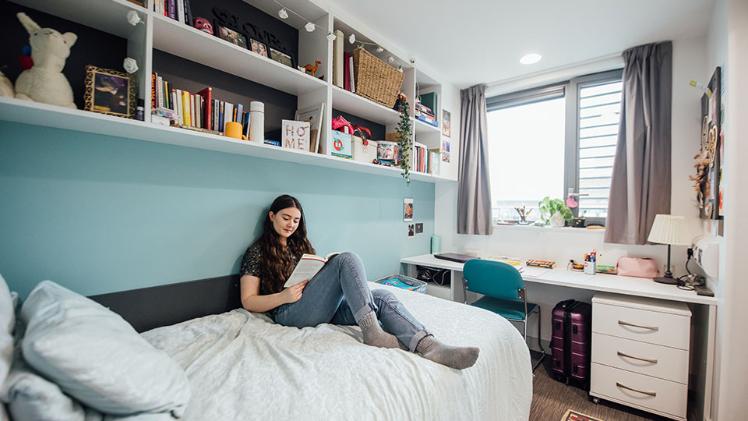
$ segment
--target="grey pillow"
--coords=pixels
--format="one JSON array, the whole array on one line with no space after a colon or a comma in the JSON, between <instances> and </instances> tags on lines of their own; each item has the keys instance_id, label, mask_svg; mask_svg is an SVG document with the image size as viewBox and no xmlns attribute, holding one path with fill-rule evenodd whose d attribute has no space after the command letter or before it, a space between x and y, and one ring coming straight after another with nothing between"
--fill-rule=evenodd
<instances>
[{"instance_id":1,"label":"grey pillow","mask_svg":"<svg viewBox=\"0 0 748 421\"><path fill-rule=\"evenodd\" d=\"M170 412L177 417L181 417L190 397L189 383L183 369L164 352L156 349L146 341L122 318L99 304L50 281L42 281L31 293L21 308L21 319L26 325L25 336L21 344L25 361L45 377L55 382L65 392L87 406L106 414L125 415L148 412Z\"/></svg>"},{"instance_id":2,"label":"grey pillow","mask_svg":"<svg viewBox=\"0 0 748 421\"><path fill-rule=\"evenodd\" d=\"M9 373L13 354L13 330L15 323L15 302L4 279L0 274L0 385L2 385Z\"/></svg>"},{"instance_id":3,"label":"grey pillow","mask_svg":"<svg viewBox=\"0 0 748 421\"><path fill-rule=\"evenodd\" d=\"M33 372L18 358L7 380L2 389L2 398L7 404L14 421L84 421L85 411L81 405L63 393L58 386Z\"/></svg>"}]
</instances>

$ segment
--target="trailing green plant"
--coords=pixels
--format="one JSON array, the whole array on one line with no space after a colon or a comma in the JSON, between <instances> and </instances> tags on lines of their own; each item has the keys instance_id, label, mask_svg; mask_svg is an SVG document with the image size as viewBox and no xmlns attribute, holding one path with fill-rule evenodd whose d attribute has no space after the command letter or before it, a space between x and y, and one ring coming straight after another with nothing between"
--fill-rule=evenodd
<instances>
[{"instance_id":1,"label":"trailing green plant","mask_svg":"<svg viewBox=\"0 0 748 421\"><path fill-rule=\"evenodd\" d=\"M550 224L550 219L556 212L560 213L564 220L571 220L573 217L573 213L566 205L562 199L552 199L546 196L539 203L539 208L541 216L541 220L546 224Z\"/></svg>"},{"instance_id":2,"label":"trailing green plant","mask_svg":"<svg viewBox=\"0 0 748 421\"><path fill-rule=\"evenodd\" d=\"M400 106L399 110L400 114L400 120L397 126L396 131L398 135L398 141L400 153L400 166L402 170L402 175L406 181L406 183L410 183L411 157L411 152L413 147L412 124L409 113L409 105L407 100L403 98L399 102Z\"/></svg>"}]
</instances>

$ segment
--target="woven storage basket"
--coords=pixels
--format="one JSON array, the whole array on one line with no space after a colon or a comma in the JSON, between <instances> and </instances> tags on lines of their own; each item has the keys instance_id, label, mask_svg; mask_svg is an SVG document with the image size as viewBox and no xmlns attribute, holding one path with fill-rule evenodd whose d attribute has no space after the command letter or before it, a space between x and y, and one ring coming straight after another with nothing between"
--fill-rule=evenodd
<instances>
[{"instance_id":1,"label":"woven storage basket","mask_svg":"<svg viewBox=\"0 0 748 421\"><path fill-rule=\"evenodd\" d=\"M393 109L402 85L404 74L375 56L363 48L359 47L354 50L354 60L356 87L356 93Z\"/></svg>"}]
</instances>

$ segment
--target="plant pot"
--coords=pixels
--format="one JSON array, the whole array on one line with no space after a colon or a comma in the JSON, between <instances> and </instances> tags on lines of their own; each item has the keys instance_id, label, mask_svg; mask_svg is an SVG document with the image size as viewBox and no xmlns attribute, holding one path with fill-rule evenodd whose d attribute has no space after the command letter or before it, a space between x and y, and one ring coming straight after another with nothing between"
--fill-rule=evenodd
<instances>
[{"instance_id":1,"label":"plant pot","mask_svg":"<svg viewBox=\"0 0 748 421\"><path fill-rule=\"evenodd\" d=\"M550 219L550 223L552 227L564 227L565 225L565 220L563 216L562 216L560 212L557 212L552 215Z\"/></svg>"}]
</instances>

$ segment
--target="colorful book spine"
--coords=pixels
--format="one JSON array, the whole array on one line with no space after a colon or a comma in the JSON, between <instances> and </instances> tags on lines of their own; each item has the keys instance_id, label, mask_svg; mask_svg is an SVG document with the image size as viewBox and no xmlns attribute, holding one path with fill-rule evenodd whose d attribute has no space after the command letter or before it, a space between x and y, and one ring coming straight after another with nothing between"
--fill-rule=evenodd
<instances>
[{"instance_id":1,"label":"colorful book spine","mask_svg":"<svg viewBox=\"0 0 748 421\"><path fill-rule=\"evenodd\" d=\"M348 91L352 91L351 86L350 69L349 62L353 54L345 52L344 55L344 62L345 64L343 72L343 77L344 81L343 84L343 88Z\"/></svg>"},{"instance_id":2,"label":"colorful book spine","mask_svg":"<svg viewBox=\"0 0 748 421\"><path fill-rule=\"evenodd\" d=\"M156 85L157 81L157 74L153 71L151 78L151 106L154 110L157 106L157 91L156 93L157 87Z\"/></svg>"},{"instance_id":3,"label":"colorful book spine","mask_svg":"<svg viewBox=\"0 0 748 421\"><path fill-rule=\"evenodd\" d=\"M204 114L203 123L203 127L209 130L214 130L214 125L212 124L213 102L212 91L212 87L207 87L197 93L203 98L204 104Z\"/></svg>"},{"instance_id":4,"label":"colorful book spine","mask_svg":"<svg viewBox=\"0 0 748 421\"><path fill-rule=\"evenodd\" d=\"M183 115L183 126L191 126L190 103L190 94L186 91L182 91Z\"/></svg>"},{"instance_id":5,"label":"colorful book spine","mask_svg":"<svg viewBox=\"0 0 748 421\"><path fill-rule=\"evenodd\" d=\"M175 0L168 0L168 16L172 19L177 20L177 17L176 4Z\"/></svg>"}]
</instances>

